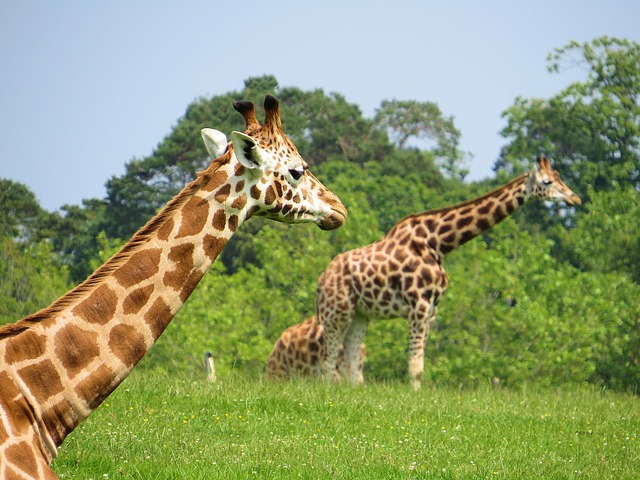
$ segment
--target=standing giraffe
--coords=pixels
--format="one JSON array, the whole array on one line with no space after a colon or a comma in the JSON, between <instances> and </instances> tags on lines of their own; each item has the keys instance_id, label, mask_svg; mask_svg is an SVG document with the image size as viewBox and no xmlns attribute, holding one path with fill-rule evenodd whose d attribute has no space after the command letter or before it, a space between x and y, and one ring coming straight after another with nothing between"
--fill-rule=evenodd
<instances>
[{"instance_id":1,"label":"standing giraffe","mask_svg":"<svg viewBox=\"0 0 640 480\"><path fill-rule=\"evenodd\" d=\"M254 214L289 223L312 222L324 230L336 229L344 223L346 211L340 200L312 175L294 145L282 132L278 100L268 95L264 101L265 119L262 127L257 120L252 102L236 102L233 107L242 114L246 124L246 133L232 132L228 146L224 134L205 128L202 133L207 150L215 160L178 194L116 254L81 284L46 308L13 324L0 327L0 479L57 478L49 464L66 436L84 419L122 382L161 334L240 225Z\"/></svg>"},{"instance_id":2,"label":"standing giraffe","mask_svg":"<svg viewBox=\"0 0 640 480\"><path fill-rule=\"evenodd\" d=\"M322 363L325 353L325 339L323 326L317 321L317 317L313 316L304 321L288 328L284 331L276 342L267 362L266 371L267 377L271 379L303 377L321 377ZM363 342L360 347L357 369L357 383L364 383L363 369L366 355L366 348ZM346 367L344 361L344 349L341 345L337 359L336 370L338 375L343 375Z\"/></svg>"},{"instance_id":3,"label":"standing giraffe","mask_svg":"<svg viewBox=\"0 0 640 480\"><path fill-rule=\"evenodd\" d=\"M334 258L319 279L316 298L316 314L324 326L326 342L326 357L322 368L325 378L335 378L335 365L340 346L344 343L347 375L351 382L357 382L357 370L358 348L366 333L369 317L380 318L407 317L409 322L409 373L412 386L416 389L420 388L424 366L424 349L429 330L436 316L438 304L449 283L443 265L444 255L490 228L511 214L532 197L565 202L570 205L581 203L581 199L562 182L557 171L551 169L549 159L538 158L539 167L480 197L452 206L410 215L401 220L380 240L367 246L346 252Z\"/></svg>"}]
</instances>

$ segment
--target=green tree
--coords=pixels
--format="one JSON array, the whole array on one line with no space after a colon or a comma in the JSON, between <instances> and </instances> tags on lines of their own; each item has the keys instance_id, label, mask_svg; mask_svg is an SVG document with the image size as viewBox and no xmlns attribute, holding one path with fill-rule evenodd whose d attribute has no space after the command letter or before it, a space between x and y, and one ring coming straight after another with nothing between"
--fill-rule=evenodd
<instances>
[{"instance_id":1,"label":"green tree","mask_svg":"<svg viewBox=\"0 0 640 480\"><path fill-rule=\"evenodd\" d=\"M622 187L640 188L640 104L640 43L605 36L586 43L573 42L549 55L549 72L558 73L568 68L577 66L587 71L586 81L573 83L557 95L547 100L517 98L514 104L503 113L508 123L501 134L510 141L502 150L500 158L494 166L495 170L505 169L512 173L522 171L535 155L544 154L555 159L556 167L569 185L582 195L587 194L587 186L591 185L598 191Z\"/></svg>"},{"instance_id":2,"label":"green tree","mask_svg":"<svg viewBox=\"0 0 640 480\"><path fill-rule=\"evenodd\" d=\"M413 100L383 100L375 115L374 121L377 127L389 133L396 143L397 150L407 150L409 140L413 138L432 141L435 145L430 149L445 172L455 178L463 179L469 172L461 167L462 155L458 148L461 133L454 125L453 117L444 117L438 105L432 102L421 102Z\"/></svg>"}]
</instances>

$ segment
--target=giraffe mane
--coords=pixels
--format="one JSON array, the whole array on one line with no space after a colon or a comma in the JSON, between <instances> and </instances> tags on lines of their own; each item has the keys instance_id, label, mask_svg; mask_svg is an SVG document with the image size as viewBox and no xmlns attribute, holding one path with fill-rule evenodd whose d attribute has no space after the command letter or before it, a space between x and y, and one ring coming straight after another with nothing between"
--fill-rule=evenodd
<instances>
[{"instance_id":1,"label":"giraffe mane","mask_svg":"<svg viewBox=\"0 0 640 480\"><path fill-rule=\"evenodd\" d=\"M199 190L209 181L214 173L221 167L229 163L232 157L232 145L229 145L225 153L215 160L204 170L198 172L197 177L189 183L174 197L152 218L134 234L132 238L115 254L94 272L84 281L46 307L14 323L0 326L0 339L14 336L43 320L57 314L74 303L110 275L118 268L150 238L170 217L174 212L180 208Z\"/></svg>"},{"instance_id":2,"label":"giraffe mane","mask_svg":"<svg viewBox=\"0 0 640 480\"><path fill-rule=\"evenodd\" d=\"M460 203L449 206L424 211L410 214L401 219L386 235L390 235L400 223L411 219L428 215L433 215L442 214L452 210L456 210L478 202L495 195L498 192L504 189L525 181L530 176L530 172L523 174L500 186L486 193L482 196L460 202Z\"/></svg>"}]
</instances>

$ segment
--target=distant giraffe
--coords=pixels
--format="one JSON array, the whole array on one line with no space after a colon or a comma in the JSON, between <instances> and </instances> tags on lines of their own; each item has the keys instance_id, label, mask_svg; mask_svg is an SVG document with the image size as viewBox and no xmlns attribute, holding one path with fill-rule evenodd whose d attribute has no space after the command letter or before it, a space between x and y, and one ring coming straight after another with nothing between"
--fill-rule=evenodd
<instances>
[{"instance_id":1,"label":"distant giraffe","mask_svg":"<svg viewBox=\"0 0 640 480\"><path fill-rule=\"evenodd\" d=\"M438 304L447 287L448 280L442 263L446 254L490 228L511 214L531 198L559 201L563 200L569 205L581 203L580 198L562 182L557 171L551 169L549 159L538 158L539 168L519 176L503 186L480 197L452 206L410 215L401 220L380 240L367 246L346 252L334 258L319 279L316 298L316 313L325 330L326 357L322 367L325 378L335 377L335 369L339 348L344 344L346 360L346 375L353 382L357 382L358 347L364 339L370 318L385 318L406 317L409 321L409 373L412 386L416 389L420 388L424 366L424 349L429 330L435 318Z\"/></svg>"},{"instance_id":2,"label":"distant giraffe","mask_svg":"<svg viewBox=\"0 0 640 480\"><path fill-rule=\"evenodd\" d=\"M215 160L178 194L116 254L81 284L46 308L13 324L0 327L0 479L57 478L49 465L66 436L84 419L122 382L161 334L240 225L254 214L288 223L311 222L326 230L338 228L345 220L346 210L337 197L323 186L310 172L294 145L282 131L278 100L268 95L264 101L265 121L262 127L256 119L253 103L237 101L233 107L244 116L246 133L232 132L228 146L224 134L210 129L202 130L205 146Z\"/></svg>"},{"instance_id":3,"label":"distant giraffe","mask_svg":"<svg viewBox=\"0 0 640 480\"><path fill-rule=\"evenodd\" d=\"M290 327L285 330L276 342L268 360L266 369L267 377L271 379L305 377L321 377L322 362L325 352L324 331L322 326L317 322L316 317L312 316L306 320ZM361 343L357 368L357 383L364 383L363 369L366 355L365 343ZM336 368L338 375L345 373L344 350L341 346L339 351Z\"/></svg>"}]
</instances>

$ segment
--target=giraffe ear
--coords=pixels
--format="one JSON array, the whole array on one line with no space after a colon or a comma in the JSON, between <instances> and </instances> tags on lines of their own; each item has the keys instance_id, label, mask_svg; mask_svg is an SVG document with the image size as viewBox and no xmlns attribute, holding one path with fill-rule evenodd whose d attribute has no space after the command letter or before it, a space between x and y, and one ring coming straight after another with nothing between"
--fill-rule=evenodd
<instances>
[{"instance_id":1,"label":"giraffe ear","mask_svg":"<svg viewBox=\"0 0 640 480\"><path fill-rule=\"evenodd\" d=\"M223 154L226 148L227 144L227 139L225 134L217 130L209 128L203 128L201 131L201 135L208 153L214 160Z\"/></svg>"},{"instance_id":2,"label":"giraffe ear","mask_svg":"<svg viewBox=\"0 0 640 480\"><path fill-rule=\"evenodd\" d=\"M251 137L243 133L234 130L231 134L231 139L236 157L241 164L247 168L253 169L258 168L263 164L263 160L261 156L260 150L255 140Z\"/></svg>"}]
</instances>

